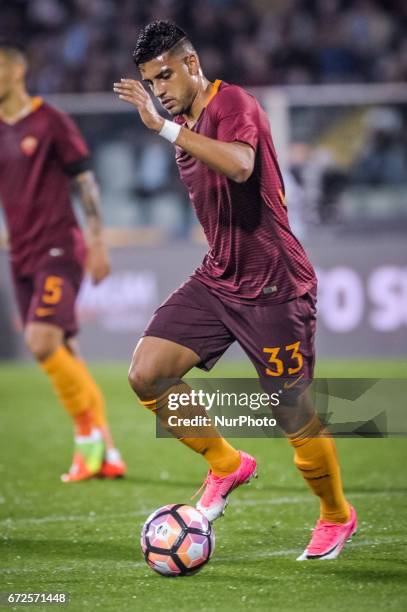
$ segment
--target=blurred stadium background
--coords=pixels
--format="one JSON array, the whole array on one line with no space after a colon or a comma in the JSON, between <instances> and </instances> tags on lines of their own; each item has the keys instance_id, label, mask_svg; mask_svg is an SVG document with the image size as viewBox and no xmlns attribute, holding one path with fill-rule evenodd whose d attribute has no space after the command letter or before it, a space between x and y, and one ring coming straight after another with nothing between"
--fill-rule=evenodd
<instances>
[{"instance_id":1,"label":"blurred stadium background","mask_svg":"<svg viewBox=\"0 0 407 612\"><path fill-rule=\"evenodd\" d=\"M78 305L83 327L81 342L86 357L99 360L128 360L137 338L155 307L192 271L205 250L204 240L178 176L170 145L145 130L129 107L117 101L112 92L112 81L137 74L130 58L139 27L154 18L174 19L189 33L197 48L208 77L239 83L252 89L269 113L274 138L284 171L291 223L317 267L320 283L318 349L319 358L399 358L407 355L407 82L407 4L393 0L202 0L199 4L181 0L157 0L145 3L128 0L0 0L0 33L24 41L30 57L29 89L74 115L92 148L95 169L102 188L104 217L112 250L113 274L98 289L85 282ZM26 359L8 273L5 232L0 253L0 359ZM235 359L241 355L235 348L226 356Z\"/></svg>"}]
</instances>

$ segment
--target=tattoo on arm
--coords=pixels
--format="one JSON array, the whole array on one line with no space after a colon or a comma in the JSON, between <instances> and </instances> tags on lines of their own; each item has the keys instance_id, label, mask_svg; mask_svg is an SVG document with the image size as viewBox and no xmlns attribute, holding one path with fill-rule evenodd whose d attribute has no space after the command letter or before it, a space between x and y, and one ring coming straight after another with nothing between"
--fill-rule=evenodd
<instances>
[{"instance_id":1,"label":"tattoo on arm","mask_svg":"<svg viewBox=\"0 0 407 612\"><path fill-rule=\"evenodd\" d=\"M87 171L80 174L75 177L75 185L80 199L81 205L86 217L86 223L88 234L91 239L101 238L102 228L103 226L100 211L100 197L98 185L93 172L91 171Z\"/></svg>"}]
</instances>

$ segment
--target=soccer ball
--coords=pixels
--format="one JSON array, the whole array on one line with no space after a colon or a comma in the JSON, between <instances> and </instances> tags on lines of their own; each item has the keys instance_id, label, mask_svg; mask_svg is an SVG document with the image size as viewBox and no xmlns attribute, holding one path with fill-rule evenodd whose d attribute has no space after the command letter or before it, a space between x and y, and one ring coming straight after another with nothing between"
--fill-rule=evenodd
<instances>
[{"instance_id":1,"label":"soccer ball","mask_svg":"<svg viewBox=\"0 0 407 612\"><path fill-rule=\"evenodd\" d=\"M210 523L203 514L193 507L181 504L171 504L159 508L148 517L141 531L141 548L147 563L154 571L165 576L181 576L190 575L200 570L209 560L213 552L215 544L215 537Z\"/></svg>"}]
</instances>

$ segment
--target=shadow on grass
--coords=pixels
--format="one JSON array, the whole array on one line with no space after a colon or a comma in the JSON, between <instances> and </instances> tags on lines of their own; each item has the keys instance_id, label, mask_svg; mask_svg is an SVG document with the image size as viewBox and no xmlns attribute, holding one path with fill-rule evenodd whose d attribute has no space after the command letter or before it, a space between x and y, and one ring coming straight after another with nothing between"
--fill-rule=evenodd
<instances>
[{"instance_id":1,"label":"shadow on grass","mask_svg":"<svg viewBox=\"0 0 407 612\"><path fill-rule=\"evenodd\" d=\"M364 561L348 558L340 564L335 563L335 579L340 578L349 583L361 583L365 584L372 582L376 585L379 583L384 584L395 583L399 587L402 583L406 584L407 572L407 568L388 568L384 567L384 563L393 564L397 561L394 559L379 559L375 558L375 563L379 564L377 568L369 567L359 567L355 564L366 563L373 563L369 558ZM327 564L318 564L316 570L319 575L325 574L332 575L332 566L329 561ZM307 564L307 569L314 568L314 564ZM400 558L399 562L404 563Z\"/></svg>"}]
</instances>

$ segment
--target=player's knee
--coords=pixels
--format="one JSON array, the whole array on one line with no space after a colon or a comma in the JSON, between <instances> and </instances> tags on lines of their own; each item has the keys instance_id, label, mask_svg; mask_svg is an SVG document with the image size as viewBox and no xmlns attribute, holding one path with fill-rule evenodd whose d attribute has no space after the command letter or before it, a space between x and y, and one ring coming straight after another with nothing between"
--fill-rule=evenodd
<instances>
[{"instance_id":1,"label":"player's knee","mask_svg":"<svg viewBox=\"0 0 407 612\"><path fill-rule=\"evenodd\" d=\"M140 362L133 360L129 370L128 377L129 383L135 393L141 400L146 399L154 398L156 394L156 384L158 377L154 367L145 364L141 364Z\"/></svg>"},{"instance_id":2,"label":"player's knee","mask_svg":"<svg viewBox=\"0 0 407 612\"><path fill-rule=\"evenodd\" d=\"M306 391L296 398L295 401L291 400L291 402L287 403L282 402L279 406L273 408L273 415L277 422L277 425L287 434L291 435L303 429L311 421L315 414L314 408L312 403L309 399Z\"/></svg>"},{"instance_id":3,"label":"player's knee","mask_svg":"<svg viewBox=\"0 0 407 612\"><path fill-rule=\"evenodd\" d=\"M57 345L54 339L48 335L29 328L25 331L25 343L27 347L36 360L43 361L47 359L56 349Z\"/></svg>"},{"instance_id":4,"label":"player's knee","mask_svg":"<svg viewBox=\"0 0 407 612\"><path fill-rule=\"evenodd\" d=\"M285 405L283 404L277 407L273 407L273 415L277 422L277 425L287 434L292 434L300 430L302 426L306 423L306 417L303 415L301 413L297 406L291 405Z\"/></svg>"}]
</instances>

